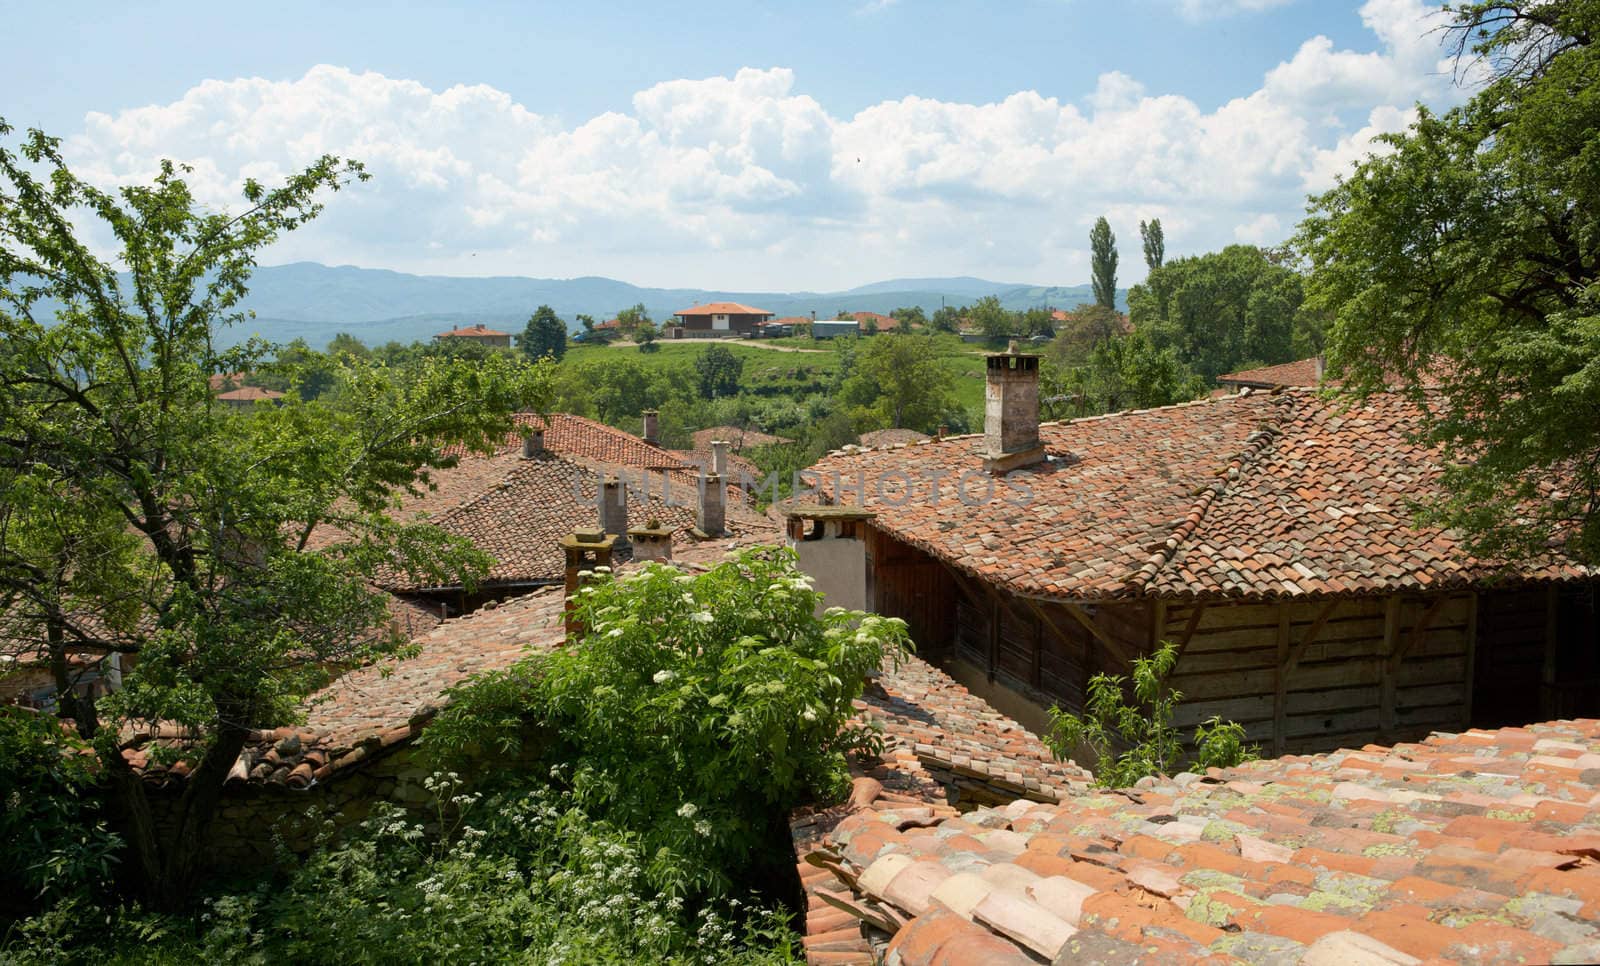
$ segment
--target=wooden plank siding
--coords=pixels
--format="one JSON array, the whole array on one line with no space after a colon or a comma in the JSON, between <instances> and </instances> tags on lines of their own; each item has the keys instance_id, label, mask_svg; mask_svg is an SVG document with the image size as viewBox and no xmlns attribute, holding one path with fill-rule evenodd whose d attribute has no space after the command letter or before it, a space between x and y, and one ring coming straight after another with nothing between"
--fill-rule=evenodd
<instances>
[{"instance_id":1,"label":"wooden plank siding","mask_svg":"<svg viewBox=\"0 0 1600 966\"><path fill-rule=\"evenodd\" d=\"M1137 654L1145 651L1151 610L1146 603L1095 608L1089 616L1095 632L1069 613L1062 605L1036 600L1024 601L996 590L986 606L963 595L956 605L956 656L987 672L993 681L1030 697L1043 707L1056 705L1068 710L1082 710L1088 678L1097 673L1127 674L1129 669L1116 652ZM1113 648L1097 637L1095 631L1110 637Z\"/></svg>"},{"instance_id":2,"label":"wooden plank siding","mask_svg":"<svg viewBox=\"0 0 1600 966\"><path fill-rule=\"evenodd\" d=\"M1467 696L1468 628L1472 612L1472 595L1463 593L1443 598L1400 598L1392 632L1396 643L1386 643L1386 599L1207 605L1196 621L1193 605L1168 605L1163 640L1178 640L1193 622L1194 631L1169 683L1183 694L1174 723L1187 729L1216 715L1242 724L1250 741L1261 744L1264 753L1286 753L1419 737L1434 729L1464 726ZM1391 721L1384 721L1386 688L1392 691ZM1398 662L1392 659L1395 647L1405 648Z\"/></svg>"}]
</instances>

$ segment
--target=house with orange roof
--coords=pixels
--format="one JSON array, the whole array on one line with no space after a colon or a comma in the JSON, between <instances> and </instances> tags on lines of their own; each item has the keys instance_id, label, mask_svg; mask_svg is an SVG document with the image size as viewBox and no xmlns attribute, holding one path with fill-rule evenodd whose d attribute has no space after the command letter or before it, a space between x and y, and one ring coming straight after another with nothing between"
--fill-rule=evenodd
<instances>
[{"instance_id":1,"label":"house with orange roof","mask_svg":"<svg viewBox=\"0 0 1600 966\"><path fill-rule=\"evenodd\" d=\"M1298 388L1316 388L1324 382L1325 360L1321 355L1280 364L1225 374L1217 377L1216 382L1222 387L1235 389L1244 388L1269 389L1293 387Z\"/></svg>"},{"instance_id":2,"label":"house with orange roof","mask_svg":"<svg viewBox=\"0 0 1600 966\"><path fill-rule=\"evenodd\" d=\"M511 333L492 329L480 323L471 326L461 327L434 335L435 341L455 339L476 342L490 347L507 348L511 347Z\"/></svg>"},{"instance_id":3,"label":"house with orange roof","mask_svg":"<svg viewBox=\"0 0 1600 966\"><path fill-rule=\"evenodd\" d=\"M685 336L697 333L732 336L746 336L752 334L756 325L770 320L774 314L770 311L733 302L712 302L695 306L676 312L677 326L683 328Z\"/></svg>"},{"instance_id":4,"label":"house with orange roof","mask_svg":"<svg viewBox=\"0 0 1600 966\"><path fill-rule=\"evenodd\" d=\"M1082 709L1092 675L1128 673L1134 659L1169 641L1181 652L1170 683L1185 696L1178 724L1188 727L1215 716L1239 722L1266 753L1313 751L1419 737L1434 729L1505 724L1600 712L1600 575L1554 552L1516 566L1472 556L1456 532L1416 524L1412 504L1438 484L1438 454L1414 441L1422 414L1401 393L1381 393L1352 409L1306 389L1250 392L1174 406L1040 425L1037 357L1011 351L988 357L985 432L907 446L840 450L811 468L822 501L859 510L860 521L838 526L791 509L791 541L834 540L851 548L832 551L816 585L908 622L920 653L1026 725L1044 727L1048 708Z\"/></svg>"},{"instance_id":5,"label":"house with orange roof","mask_svg":"<svg viewBox=\"0 0 1600 966\"><path fill-rule=\"evenodd\" d=\"M216 393L215 398L226 405L238 409L248 409L259 403L277 403L286 396L283 392L255 386L242 386L237 388Z\"/></svg>"}]
</instances>

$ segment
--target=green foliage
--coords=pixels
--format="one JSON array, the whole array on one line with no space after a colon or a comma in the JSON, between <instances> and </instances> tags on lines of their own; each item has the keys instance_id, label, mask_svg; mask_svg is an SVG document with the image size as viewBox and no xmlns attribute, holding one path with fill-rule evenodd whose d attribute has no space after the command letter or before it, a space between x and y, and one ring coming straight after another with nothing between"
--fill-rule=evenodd
<instances>
[{"instance_id":1,"label":"green foliage","mask_svg":"<svg viewBox=\"0 0 1600 966\"><path fill-rule=\"evenodd\" d=\"M997 296L990 295L980 299L966 310L966 317L986 338L996 341L1004 340L1018 333L1018 322L1013 313L1004 308Z\"/></svg>"},{"instance_id":2,"label":"green foliage","mask_svg":"<svg viewBox=\"0 0 1600 966\"><path fill-rule=\"evenodd\" d=\"M1093 757L1097 785L1108 788L1128 787L1146 776L1171 775L1184 760L1181 734L1172 724L1174 709L1183 696L1164 683L1178 659L1177 648L1166 642L1150 656L1134 659L1132 675L1133 704L1127 701L1125 677L1100 673L1090 679L1084 713L1080 715L1050 708L1051 726L1043 740L1059 760L1082 751ZM1213 718L1195 729L1191 768L1230 767L1255 757L1258 749L1244 745L1244 731L1241 725Z\"/></svg>"},{"instance_id":3,"label":"green foliage","mask_svg":"<svg viewBox=\"0 0 1600 966\"><path fill-rule=\"evenodd\" d=\"M961 319L961 310L953 306L942 306L934 312L929 321L930 328L937 333L948 333L953 334L959 332Z\"/></svg>"},{"instance_id":4,"label":"green foliage","mask_svg":"<svg viewBox=\"0 0 1600 966\"><path fill-rule=\"evenodd\" d=\"M530 360L536 361L548 356L558 361L565 355L567 347L567 327L549 305L540 305L529 319L523 332L516 337L517 345Z\"/></svg>"},{"instance_id":5,"label":"green foliage","mask_svg":"<svg viewBox=\"0 0 1600 966\"><path fill-rule=\"evenodd\" d=\"M706 400L738 394L744 364L742 359L725 346L711 345L701 352L694 364L698 379L699 395Z\"/></svg>"},{"instance_id":6,"label":"green foliage","mask_svg":"<svg viewBox=\"0 0 1600 966\"><path fill-rule=\"evenodd\" d=\"M619 311L616 317L619 324L618 328L624 338L633 338L640 329L647 328L654 329L649 312L641 302L632 306Z\"/></svg>"},{"instance_id":7,"label":"green foliage","mask_svg":"<svg viewBox=\"0 0 1600 966\"><path fill-rule=\"evenodd\" d=\"M1116 281L1119 256L1116 246L1115 236L1106 218L1102 216L1095 223L1090 232L1091 262L1091 278L1096 304L1109 308L1115 309Z\"/></svg>"},{"instance_id":8,"label":"green foliage","mask_svg":"<svg viewBox=\"0 0 1600 966\"><path fill-rule=\"evenodd\" d=\"M1157 348L1139 331L1127 335L1106 338L1095 343L1083 365L1061 365L1056 354L1044 358L1041 373L1042 410L1049 418L1069 418L1133 409L1157 407L1195 399L1205 393L1204 383L1180 362L1173 350Z\"/></svg>"},{"instance_id":9,"label":"green foliage","mask_svg":"<svg viewBox=\"0 0 1600 966\"><path fill-rule=\"evenodd\" d=\"M891 311L890 316L896 320L896 331L903 334L911 334L915 327L928 325L928 320L920 306L900 307Z\"/></svg>"},{"instance_id":10,"label":"green foliage","mask_svg":"<svg viewBox=\"0 0 1600 966\"><path fill-rule=\"evenodd\" d=\"M1170 349L1207 380L1249 365L1265 365L1293 361L1297 351L1310 347L1298 334L1317 324L1314 313L1304 307L1303 278L1272 252L1250 245L1232 245L1219 252L1175 260L1151 271L1144 283L1132 287L1127 298L1134 329L1146 334L1158 348Z\"/></svg>"},{"instance_id":11,"label":"green foliage","mask_svg":"<svg viewBox=\"0 0 1600 966\"><path fill-rule=\"evenodd\" d=\"M1144 256L1148 269L1152 271L1163 266L1165 259L1164 232L1159 217L1147 223L1140 221L1140 231Z\"/></svg>"},{"instance_id":12,"label":"green foliage","mask_svg":"<svg viewBox=\"0 0 1600 966\"><path fill-rule=\"evenodd\" d=\"M856 355L853 375L842 387L839 398L842 404L871 410L880 426L931 431L955 409L954 378L939 362L935 346L930 339L896 334L887 334L869 341Z\"/></svg>"},{"instance_id":13,"label":"green foliage","mask_svg":"<svg viewBox=\"0 0 1600 966\"><path fill-rule=\"evenodd\" d=\"M387 628L386 598L371 585L378 571L397 568L420 574L455 573L468 582L486 563L479 554L428 526L400 526L385 515L397 493L425 485L428 468L451 465L446 447L457 441L482 450L511 430L510 411L545 404L546 369L513 363L504 353L474 363L428 354L403 367L367 365L347 354L332 359L299 344L280 350L254 340L226 353L214 349L218 327L243 318L237 308L259 249L318 214L321 195L365 176L359 165L325 157L275 189L247 181L244 211L219 214L197 204L178 165L164 164L154 182L105 192L74 177L47 136L31 131L15 151L0 145L0 345L0 603L14 637L45 648L76 730L93 741L104 776L128 822L130 880L162 906L180 903L198 865L198 836L249 730L292 722L301 698L326 680L327 669L392 652L401 644ZM171 826L156 829L119 746L131 725L154 720L188 729L191 772ZM283 375L306 396L309 371L325 376L335 404L289 397L283 405L233 412L215 402L207 379L215 373L262 371ZM85 651L138 654L119 691L93 704L72 698L64 655ZM98 257L76 232L89 223L115 238L115 261ZM347 537L313 553L308 540L321 527Z\"/></svg>"},{"instance_id":14,"label":"green foliage","mask_svg":"<svg viewBox=\"0 0 1600 966\"><path fill-rule=\"evenodd\" d=\"M1385 153L1364 161L1313 203L1294 243L1312 265L1309 301L1334 316L1329 335L1329 367L1354 394L1370 394L1397 380L1426 407L1425 441L1441 447L1445 472L1438 499L1425 506L1427 522L1459 528L1485 559L1530 558L1562 539L1569 555L1600 563L1600 49L1600 2L1522 1L1460 4L1452 9L1456 42L1491 78L1467 104L1440 115L1423 109L1409 130L1383 138Z\"/></svg>"},{"instance_id":15,"label":"green foliage","mask_svg":"<svg viewBox=\"0 0 1600 966\"><path fill-rule=\"evenodd\" d=\"M725 894L781 831L781 816L811 794L840 794L847 784L842 752L870 738L849 725L866 673L910 648L904 622L835 609L814 617L819 595L795 568L792 551L760 548L741 552L707 573L694 575L656 564L617 579L604 574L577 595L575 616L587 630L580 642L456 690L451 706L425 733L428 744L449 754L479 745L508 751L519 747L524 716L552 737L544 759L586 814L638 838L653 887L674 896Z\"/></svg>"},{"instance_id":16,"label":"green foliage","mask_svg":"<svg viewBox=\"0 0 1600 966\"><path fill-rule=\"evenodd\" d=\"M57 901L99 890L108 884L121 841L100 816L92 748L64 731L57 719L25 708L0 706L0 842L7 858L0 880L0 907L40 900Z\"/></svg>"},{"instance_id":17,"label":"green foliage","mask_svg":"<svg viewBox=\"0 0 1600 966\"><path fill-rule=\"evenodd\" d=\"M510 788L487 797L462 791L452 775L428 782L449 803L443 836L392 806L381 806L347 842L318 849L280 881L267 880L205 897L196 913L182 917L158 917L127 910L92 915L82 906L65 905L20 926L0 951L9 963L101 962L116 963L312 963L487 962L566 963L634 962L759 964L791 962L794 938L780 914L734 897L688 910L681 899L659 895L649 884L649 858L638 838L585 815L567 797L535 784Z\"/></svg>"}]
</instances>

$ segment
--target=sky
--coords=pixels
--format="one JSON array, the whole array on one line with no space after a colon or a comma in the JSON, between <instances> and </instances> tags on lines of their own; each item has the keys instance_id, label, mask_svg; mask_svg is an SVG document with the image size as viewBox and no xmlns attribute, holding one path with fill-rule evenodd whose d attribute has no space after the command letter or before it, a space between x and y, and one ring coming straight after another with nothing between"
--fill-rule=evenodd
<instances>
[{"instance_id":1,"label":"sky","mask_svg":"<svg viewBox=\"0 0 1600 966\"><path fill-rule=\"evenodd\" d=\"M237 208L243 179L279 180L325 152L362 160L374 178L333 197L321 218L263 252L262 264L308 260L437 275L609 276L642 285L754 291L833 291L888 278L970 275L1006 282L1071 285L1088 280L1088 228L1104 214L1118 237L1124 286L1144 277L1138 223L1160 217L1170 258L1239 243L1280 244L1295 230L1309 194L1325 189L1385 131L1405 128L1418 102L1442 109L1465 98L1442 48L1437 4L1416 0L1010 0L1000 3L919 0L549 3L101 3L27 4L4 15L16 38L0 68L0 117L62 137L73 169L107 187L149 181L162 157L190 163L195 194L215 209Z\"/></svg>"}]
</instances>

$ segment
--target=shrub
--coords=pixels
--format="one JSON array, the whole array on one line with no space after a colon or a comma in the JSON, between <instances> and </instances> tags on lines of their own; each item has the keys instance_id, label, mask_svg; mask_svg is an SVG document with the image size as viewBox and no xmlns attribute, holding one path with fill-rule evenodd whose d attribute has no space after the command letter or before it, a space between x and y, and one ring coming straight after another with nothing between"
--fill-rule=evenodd
<instances>
[{"instance_id":1,"label":"shrub","mask_svg":"<svg viewBox=\"0 0 1600 966\"><path fill-rule=\"evenodd\" d=\"M122 841L108 829L100 813L95 785L95 759L87 745L65 730L55 717L20 707L0 706L0 844L5 848L5 872L0 875L0 906L24 901L61 899L106 885Z\"/></svg>"},{"instance_id":2,"label":"shrub","mask_svg":"<svg viewBox=\"0 0 1600 966\"><path fill-rule=\"evenodd\" d=\"M655 564L618 579L604 573L577 594L575 616L587 629L581 645L530 658L507 672L489 675L455 692L451 707L425 733L429 744L448 752L492 742L511 752L530 717L554 737L544 760L585 813L639 838L655 887L670 895L721 894L749 870L782 831L772 824L811 794L843 794L848 777L842 752L872 737L849 723L867 672L910 647L903 621L836 609L814 616L820 596L795 566L792 551L758 547L698 576Z\"/></svg>"},{"instance_id":3,"label":"shrub","mask_svg":"<svg viewBox=\"0 0 1600 966\"><path fill-rule=\"evenodd\" d=\"M1134 660L1132 678L1134 705L1126 701L1124 677L1097 673L1090 681L1084 714L1080 715L1050 708L1051 725L1043 740L1058 759L1065 759L1077 749L1086 749L1095 757L1096 784L1108 788L1127 787L1144 777L1174 772L1184 757L1180 732L1172 724L1174 710L1183 695L1164 684L1177 659L1177 649L1167 642L1150 656ZM1231 767L1257 756L1258 749L1244 744L1243 726L1214 717L1197 727L1191 743L1195 750L1189 761L1194 768Z\"/></svg>"}]
</instances>

